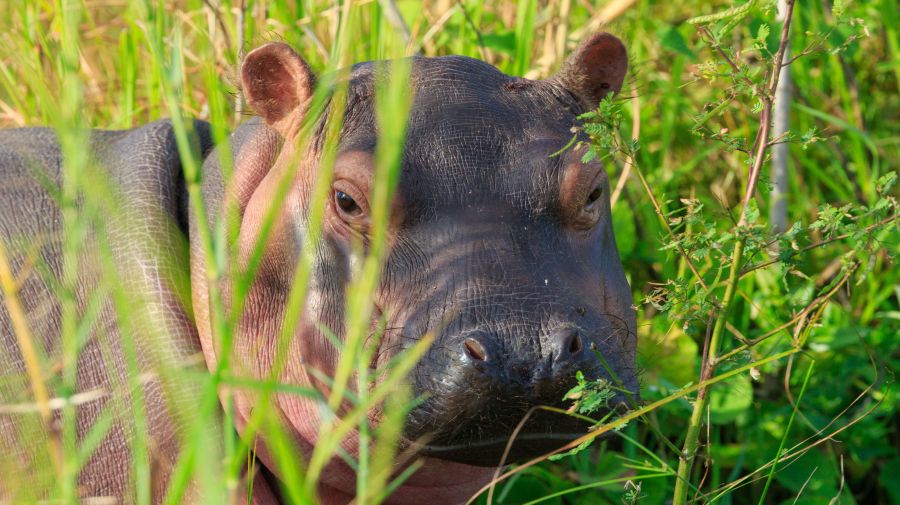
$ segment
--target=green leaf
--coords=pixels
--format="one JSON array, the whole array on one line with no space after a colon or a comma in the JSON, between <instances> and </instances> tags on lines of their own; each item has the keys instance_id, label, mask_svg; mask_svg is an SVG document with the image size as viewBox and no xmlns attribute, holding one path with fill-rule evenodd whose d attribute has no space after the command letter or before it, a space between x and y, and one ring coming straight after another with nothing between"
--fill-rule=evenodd
<instances>
[{"instance_id":1,"label":"green leaf","mask_svg":"<svg viewBox=\"0 0 900 505\"><path fill-rule=\"evenodd\" d=\"M511 31L503 31L505 32L493 33L486 33L481 36L481 40L486 48L509 55L514 55L516 42L515 33Z\"/></svg>"},{"instance_id":2,"label":"green leaf","mask_svg":"<svg viewBox=\"0 0 900 505\"><path fill-rule=\"evenodd\" d=\"M878 179L876 183L877 192L880 194L887 194L895 184L898 177L897 172L892 171L885 174Z\"/></svg>"},{"instance_id":3,"label":"green leaf","mask_svg":"<svg viewBox=\"0 0 900 505\"><path fill-rule=\"evenodd\" d=\"M695 57L695 53L689 48L684 38L676 26L669 26L667 29L658 31L659 41L663 48L681 54L690 58Z\"/></svg>"},{"instance_id":4,"label":"green leaf","mask_svg":"<svg viewBox=\"0 0 900 505\"><path fill-rule=\"evenodd\" d=\"M720 12L708 15L694 17L687 20L688 23L693 24L705 24L722 20L732 20L736 18L740 19L748 13L758 0L751 0L741 5L735 6Z\"/></svg>"},{"instance_id":5,"label":"green leaf","mask_svg":"<svg viewBox=\"0 0 900 505\"><path fill-rule=\"evenodd\" d=\"M897 479L896 472L899 467L900 469L900 457L896 457L891 460L884 462L879 476L879 480L884 489L886 490L889 497L889 501L893 503L900 503L900 479Z\"/></svg>"},{"instance_id":6,"label":"green leaf","mask_svg":"<svg viewBox=\"0 0 900 505\"><path fill-rule=\"evenodd\" d=\"M745 3L740 5L734 6L724 11L709 15L696 17L688 19L687 22L691 24L707 24L722 20L726 21L720 30L717 31L718 38L728 33L744 19L756 6L759 0L750 0Z\"/></svg>"},{"instance_id":7,"label":"green leaf","mask_svg":"<svg viewBox=\"0 0 900 505\"><path fill-rule=\"evenodd\" d=\"M748 375L739 375L728 381L712 388L710 395L710 423L722 425L731 423L747 411L752 404L753 394L751 381Z\"/></svg>"},{"instance_id":8,"label":"green leaf","mask_svg":"<svg viewBox=\"0 0 900 505\"><path fill-rule=\"evenodd\" d=\"M629 205L625 202L621 202L613 208L612 212L613 228L615 231L616 243L621 257L630 257L636 248L638 235L635 225L635 217L633 212Z\"/></svg>"},{"instance_id":9,"label":"green leaf","mask_svg":"<svg viewBox=\"0 0 900 505\"><path fill-rule=\"evenodd\" d=\"M791 491L798 493L803 489L802 498L807 501L800 500L796 503L824 503L838 495L841 477L839 471L839 465L835 458L821 450L813 450L797 459L791 464L783 467L774 475L777 481ZM834 502L851 505L855 502L845 486L844 492L840 494L840 500Z\"/></svg>"},{"instance_id":10,"label":"green leaf","mask_svg":"<svg viewBox=\"0 0 900 505\"><path fill-rule=\"evenodd\" d=\"M768 24L763 24L759 26L756 37L756 41L760 44L766 44L767 39L770 33L770 28Z\"/></svg>"},{"instance_id":11,"label":"green leaf","mask_svg":"<svg viewBox=\"0 0 900 505\"><path fill-rule=\"evenodd\" d=\"M577 371L576 374L577 385L570 389L563 398L575 401L576 411L580 414L589 415L608 405L608 400L616 396L610 387L610 382L602 378L591 381L587 381L581 371Z\"/></svg>"},{"instance_id":12,"label":"green leaf","mask_svg":"<svg viewBox=\"0 0 900 505\"><path fill-rule=\"evenodd\" d=\"M640 361L640 368L646 370L648 375L647 383L651 384L663 381L675 386L679 386L692 382L696 377L694 364L697 359L698 353L697 343L682 331L679 327L675 326L660 339L651 337L638 339L638 354ZM658 334L663 335L663 329Z\"/></svg>"}]
</instances>

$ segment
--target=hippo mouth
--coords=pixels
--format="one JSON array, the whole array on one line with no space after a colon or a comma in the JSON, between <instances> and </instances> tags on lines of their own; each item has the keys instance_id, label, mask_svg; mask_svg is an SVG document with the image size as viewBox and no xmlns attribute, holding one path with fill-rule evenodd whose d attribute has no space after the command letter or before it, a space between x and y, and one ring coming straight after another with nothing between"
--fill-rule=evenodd
<instances>
[{"instance_id":1,"label":"hippo mouth","mask_svg":"<svg viewBox=\"0 0 900 505\"><path fill-rule=\"evenodd\" d=\"M463 463L475 466L495 466L523 462L549 453L585 435L586 431L569 433L529 433L519 434L510 446L509 437L497 437L470 443L450 445L430 444L424 445L420 451L420 455Z\"/></svg>"},{"instance_id":2,"label":"hippo mouth","mask_svg":"<svg viewBox=\"0 0 900 505\"><path fill-rule=\"evenodd\" d=\"M407 446L416 450L421 455L470 465L487 467L524 462L552 452L588 434L594 424L582 419L556 412L536 408L525 422L521 423L524 413L514 419L508 414L499 416L493 415L490 421L484 417L467 421L459 421L451 428L445 425L415 439L421 442L407 442ZM598 413L598 420L609 414L621 414L626 405L623 400ZM599 436L607 437L608 433Z\"/></svg>"}]
</instances>

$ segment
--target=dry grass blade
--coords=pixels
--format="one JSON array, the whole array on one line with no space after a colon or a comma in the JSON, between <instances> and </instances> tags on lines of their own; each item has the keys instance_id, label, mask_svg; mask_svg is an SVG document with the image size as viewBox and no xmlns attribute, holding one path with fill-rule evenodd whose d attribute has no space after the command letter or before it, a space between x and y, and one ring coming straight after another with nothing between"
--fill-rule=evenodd
<instances>
[{"instance_id":1,"label":"dry grass blade","mask_svg":"<svg viewBox=\"0 0 900 505\"><path fill-rule=\"evenodd\" d=\"M18 285L12 271L5 245L0 239L0 288L13 328L25 366L31 389L35 399L35 407L40 414L48 437L48 451L57 473L62 472L61 451L61 446L54 420L50 396L42 374L41 365L37 350L35 346L35 340L28 323L26 314L20 302L18 295Z\"/></svg>"}]
</instances>

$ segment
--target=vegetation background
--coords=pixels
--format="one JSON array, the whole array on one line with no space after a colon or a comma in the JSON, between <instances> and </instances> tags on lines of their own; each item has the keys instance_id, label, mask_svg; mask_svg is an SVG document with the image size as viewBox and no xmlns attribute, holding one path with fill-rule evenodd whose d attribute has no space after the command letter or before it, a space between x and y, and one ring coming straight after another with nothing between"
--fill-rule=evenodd
<instances>
[{"instance_id":1,"label":"vegetation background","mask_svg":"<svg viewBox=\"0 0 900 505\"><path fill-rule=\"evenodd\" d=\"M613 214L618 243L639 312L639 352L643 401L669 400L616 430L617 435L569 456L528 467L497 484L492 503L665 503L673 497L679 454L688 430L712 319L724 318L718 372L739 371L711 387L708 410L702 409L701 444L688 478L688 499L703 503L900 503L900 431L894 375L900 364L900 271L891 260L898 251L896 190L890 186L900 158L900 10L895 0L855 2L803 1L795 9L790 41L796 60L790 62L790 136L769 136L787 146L786 234L770 234L772 181L767 162L747 226L736 226L746 185L750 147L758 129L761 102L751 83L762 82L778 47L780 28L773 2L750 0L741 11L722 1L517 0L360 1L350 4L321 0L153 1L87 0L0 0L0 126L53 125L75 140L81 128L126 129L165 117L195 117L211 121L219 139L248 116L236 92L236 69L243 53L267 40L282 40L297 48L315 70L405 53L465 55L485 60L513 75L540 78L551 75L581 38L601 28L619 34L631 52L631 76L616 102L608 105L592 131L615 184ZM204 482L208 503L221 503L221 481L231 490L245 453L225 428L225 470ZM7 485L26 504L44 493L73 503L72 489L59 484L77 473L77 463L61 476ZM737 240L746 242L733 303L718 307ZM186 481L219 464L217 452L180 468ZM306 487L284 493L297 504L313 500ZM145 502L140 475L147 470L134 465L137 502ZM223 423L211 410L207 423ZM365 501L378 502L383 491Z\"/></svg>"}]
</instances>

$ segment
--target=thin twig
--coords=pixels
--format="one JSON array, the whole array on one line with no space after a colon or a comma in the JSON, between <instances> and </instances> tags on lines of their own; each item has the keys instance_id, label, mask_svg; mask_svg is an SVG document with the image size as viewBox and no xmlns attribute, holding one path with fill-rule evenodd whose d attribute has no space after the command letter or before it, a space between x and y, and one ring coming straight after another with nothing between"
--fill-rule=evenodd
<instances>
[{"instance_id":1,"label":"thin twig","mask_svg":"<svg viewBox=\"0 0 900 505\"><path fill-rule=\"evenodd\" d=\"M764 92L759 94L763 107L760 113L760 122L754 146L753 164L748 175L748 182L741 205L741 214L737 226L739 230L747 228L749 223L750 203L754 197L763 165L768 144L774 93L778 83L784 56L789 39L789 32L795 0L788 0L778 50L775 56L768 85ZM718 360L719 345L723 335L728 315L737 290L737 285L747 237L741 234L733 249L728 279L720 308L717 314L714 328L709 344L708 362L703 364L700 380L702 384L713 374ZM679 462L672 505L682 505L686 503L690 477L699 444L699 437L703 414L707 406L708 386L698 390ZM719 46L716 50L739 72L737 67ZM701 27L701 34L706 29Z\"/></svg>"},{"instance_id":2,"label":"thin twig","mask_svg":"<svg viewBox=\"0 0 900 505\"><path fill-rule=\"evenodd\" d=\"M640 104L636 85L632 82L632 130L631 135L632 141L637 141L640 136L641 121L640 118ZM633 161L632 156L627 156L624 164L623 169L620 175L613 193L611 196L611 206L614 207L620 196L626 182L630 175L633 165Z\"/></svg>"},{"instance_id":3,"label":"thin twig","mask_svg":"<svg viewBox=\"0 0 900 505\"><path fill-rule=\"evenodd\" d=\"M833 297L848 280L858 267L857 265L847 270L843 278L837 283L826 293L816 298L812 301L802 310L790 320L757 338L749 340L744 344L735 348L719 357L717 361L722 362L738 354L747 350L765 340L777 334L786 329L795 323L800 322L809 316L813 311L822 306Z\"/></svg>"},{"instance_id":4,"label":"thin twig","mask_svg":"<svg viewBox=\"0 0 900 505\"><path fill-rule=\"evenodd\" d=\"M721 486L716 494L710 499L713 503L723 496L742 486L760 479L761 477L750 480L753 476L767 469L774 464L787 463L785 467L817 446L834 439L837 435L853 426L881 407L883 400L887 396L883 396L872 403L867 410L847 423L821 438L810 443L841 418L855 405L865 398L878 381L878 377L861 392L826 425L807 438L790 448L790 452L756 469L750 473L728 484ZM869 359L877 375L877 369L873 358L870 353Z\"/></svg>"},{"instance_id":5,"label":"thin twig","mask_svg":"<svg viewBox=\"0 0 900 505\"><path fill-rule=\"evenodd\" d=\"M635 4L637 0L613 0L606 4L602 10L585 25L581 28L574 31L571 38L579 39L599 30L605 25L611 22L620 16Z\"/></svg>"},{"instance_id":6,"label":"thin twig","mask_svg":"<svg viewBox=\"0 0 900 505\"><path fill-rule=\"evenodd\" d=\"M204 3L211 12L218 26L224 40L226 53L231 53L232 49L232 45L225 21L222 17L218 5L213 5L212 0L204 0Z\"/></svg>"},{"instance_id":7,"label":"thin twig","mask_svg":"<svg viewBox=\"0 0 900 505\"><path fill-rule=\"evenodd\" d=\"M648 195L656 213L667 232L670 240L674 241L679 254L683 257L686 263L696 278L698 282L708 294L710 290L699 271L693 263L689 255L677 240L674 233L667 220L656 197L643 175L638 165L632 161L635 173L637 174L645 190Z\"/></svg>"},{"instance_id":8,"label":"thin twig","mask_svg":"<svg viewBox=\"0 0 900 505\"><path fill-rule=\"evenodd\" d=\"M791 253L787 258L792 258L803 253L829 244L841 240L848 238L853 234L845 233L801 248ZM779 262L783 260L782 258L775 258L748 266L741 270L740 275L742 277L754 271L771 265ZM883 220L866 227L862 231L867 233L887 225L899 219L900 219L900 214L895 214Z\"/></svg>"},{"instance_id":9,"label":"thin twig","mask_svg":"<svg viewBox=\"0 0 900 505\"><path fill-rule=\"evenodd\" d=\"M698 30L702 37L709 43L712 48L716 50L722 59L726 61L736 75L741 78L750 88L759 91L758 85L750 79L730 56L723 50L721 46L705 27L701 26L698 26Z\"/></svg>"},{"instance_id":10,"label":"thin twig","mask_svg":"<svg viewBox=\"0 0 900 505\"><path fill-rule=\"evenodd\" d=\"M435 21L421 38L419 44L418 53L429 44L433 38L439 34L446 24L453 16L456 12L458 5L451 6ZM484 52L484 48L480 45L480 49L482 58L486 59Z\"/></svg>"},{"instance_id":11,"label":"thin twig","mask_svg":"<svg viewBox=\"0 0 900 505\"><path fill-rule=\"evenodd\" d=\"M462 0L457 0L456 3L463 14L465 21L474 32L478 42L479 52L482 59L487 60L485 52L485 48L486 48L481 31L471 18Z\"/></svg>"},{"instance_id":12,"label":"thin twig","mask_svg":"<svg viewBox=\"0 0 900 505\"><path fill-rule=\"evenodd\" d=\"M75 393L67 397L61 397L45 398L43 402L28 403L0 404L0 414L4 415L40 413L42 417L51 411L61 410L67 406L80 406L112 397L117 392L107 387L101 387ZM143 372L136 377L135 384L146 385L163 379L157 372ZM180 364L176 364L175 367L185 369L205 363L203 355L198 353L188 357Z\"/></svg>"}]
</instances>

